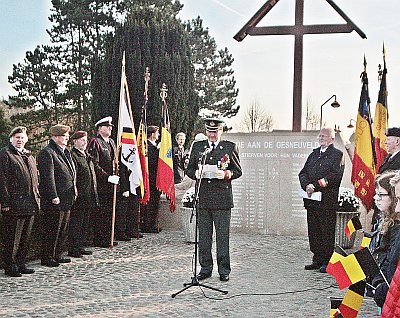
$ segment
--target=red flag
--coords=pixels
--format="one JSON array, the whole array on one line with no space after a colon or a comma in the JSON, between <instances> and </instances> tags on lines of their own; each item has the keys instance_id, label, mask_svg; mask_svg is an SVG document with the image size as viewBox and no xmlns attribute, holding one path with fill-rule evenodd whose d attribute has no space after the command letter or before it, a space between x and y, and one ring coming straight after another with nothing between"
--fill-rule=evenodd
<instances>
[{"instance_id":1,"label":"red flag","mask_svg":"<svg viewBox=\"0 0 400 318\"><path fill-rule=\"evenodd\" d=\"M169 116L166 101L165 101L167 89L164 83L163 86L161 95L163 100L162 113L162 120L161 139L159 152L158 165L157 175L156 182L156 186L158 190L164 193L169 201L170 205L170 210L172 213L175 209L176 201L175 197L174 176L172 154L172 141L171 137Z\"/></svg>"},{"instance_id":2,"label":"red flag","mask_svg":"<svg viewBox=\"0 0 400 318\"><path fill-rule=\"evenodd\" d=\"M356 131L354 156L352 166L352 175L351 180L355 188L355 193L366 207L369 210L373 202L373 198L375 190L374 187L375 165L372 130L370 111L370 101L368 89L368 79L366 69L366 61L364 56L364 71L361 76L362 78L362 87L359 104L356 127Z\"/></svg>"},{"instance_id":3,"label":"red flag","mask_svg":"<svg viewBox=\"0 0 400 318\"><path fill-rule=\"evenodd\" d=\"M385 48L383 45L383 57L384 65L383 70L379 70L380 80L381 80L380 87L376 109L375 108L374 127L375 147L376 157L376 170L378 171L379 168L388 154L386 144L385 146L386 137L385 133L388 127L388 118L387 95L387 87L386 76L387 72L386 65L385 52Z\"/></svg>"}]
</instances>

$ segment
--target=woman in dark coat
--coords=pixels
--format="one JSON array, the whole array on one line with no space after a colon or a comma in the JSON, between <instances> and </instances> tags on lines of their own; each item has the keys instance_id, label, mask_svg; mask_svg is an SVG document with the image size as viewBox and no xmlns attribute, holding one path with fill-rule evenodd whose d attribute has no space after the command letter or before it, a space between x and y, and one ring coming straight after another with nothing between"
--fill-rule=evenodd
<instances>
[{"instance_id":1,"label":"woman in dark coat","mask_svg":"<svg viewBox=\"0 0 400 318\"><path fill-rule=\"evenodd\" d=\"M23 274L31 274L35 271L26 267L26 259L29 249L31 233L35 214L39 209L38 174L34 157L24 148L25 144L28 140L25 127L15 127L10 134L10 144L6 147L0 150L0 198L2 221L1 232L4 246L3 251L3 261L5 265L5 275L13 277L19 277Z\"/></svg>"}]
</instances>

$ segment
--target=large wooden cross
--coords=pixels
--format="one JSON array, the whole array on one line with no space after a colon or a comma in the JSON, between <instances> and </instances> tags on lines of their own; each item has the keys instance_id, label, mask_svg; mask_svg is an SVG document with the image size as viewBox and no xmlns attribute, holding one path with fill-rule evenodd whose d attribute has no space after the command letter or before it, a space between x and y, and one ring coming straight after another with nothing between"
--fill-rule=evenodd
<instances>
[{"instance_id":1,"label":"large wooden cross","mask_svg":"<svg viewBox=\"0 0 400 318\"><path fill-rule=\"evenodd\" d=\"M257 25L266 14L277 4L279 0L268 0L242 28L234 37L235 40L242 41L248 35L295 35L294 54L294 68L293 91L293 109L292 132L300 132L302 129L302 80L303 58L303 35L308 34L346 33L355 31L359 34L361 38L366 39L364 32L356 26L338 6L331 0L323 0L329 3L333 8L347 23L343 24L304 25L304 0L296 0L295 11L295 24L290 26L279 26L257 27Z\"/></svg>"}]
</instances>

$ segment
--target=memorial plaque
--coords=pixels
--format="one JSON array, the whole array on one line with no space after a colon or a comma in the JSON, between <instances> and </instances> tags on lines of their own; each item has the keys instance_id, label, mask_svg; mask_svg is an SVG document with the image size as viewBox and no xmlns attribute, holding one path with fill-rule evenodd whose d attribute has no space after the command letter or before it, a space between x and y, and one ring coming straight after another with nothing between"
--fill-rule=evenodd
<instances>
[{"instance_id":1,"label":"memorial plaque","mask_svg":"<svg viewBox=\"0 0 400 318\"><path fill-rule=\"evenodd\" d=\"M231 133L223 135L226 139L234 142L238 145L243 173L242 177L233 181L234 202L235 206L232 211L231 227L234 232L284 235L307 235L306 211L303 206L303 202L299 194L300 187L298 175L312 149L319 147L317 139L319 131L297 133L276 131L271 133ZM340 138L341 148L345 149Z\"/></svg>"}]
</instances>

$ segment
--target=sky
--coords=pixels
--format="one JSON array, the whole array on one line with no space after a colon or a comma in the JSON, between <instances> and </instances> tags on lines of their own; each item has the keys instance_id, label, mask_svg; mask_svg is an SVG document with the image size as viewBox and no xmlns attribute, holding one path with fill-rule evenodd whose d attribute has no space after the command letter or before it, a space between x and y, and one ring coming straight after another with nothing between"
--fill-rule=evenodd
<instances>
[{"instance_id":1,"label":"sky","mask_svg":"<svg viewBox=\"0 0 400 318\"><path fill-rule=\"evenodd\" d=\"M346 139L354 130L347 128L349 121L356 118L361 86L360 75L363 70L363 59L366 55L372 115L374 115L379 88L378 75L378 64L382 64L382 45L385 44L387 65L389 126L400 126L400 42L398 38L400 31L400 21L397 16L400 11L400 1L396 0L377 1L373 0L335 0L335 2L358 27L367 35L367 39L363 39L355 32L342 34L308 35L304 36L303 71L303 115L302 122L304 130L307 103L314 113L319 114L323 103L333 95L337 95L337 100L341 106L335 109L330 106L333 99L323 106L323 121L329 126L338 125ZM237 116L227 121L234 131L241 131L240 123L248 107L255 102L274 118L274 129L292 130L292 100L294 37L290 35L280 36L248 36L240 43L232 38L267 0L180 0L184 7L179 18L186 20L200 16L203 20L203 24L214 38L219 48L227 47L235 60L233 64L234 74L239 90L237 101L241 108ZM0 98L15 94L7 79L12 72L12 65L23 61L26 51L31 51L38 45L47 44L49 40L46 31L50 26L49 19L51 0L26 0L10 1L0 0ZM305 24L344 23L344 21L325 0L305 0ZM257 26L294 25L294 0L280 0Z\"/></svg>"}]
</instances>

